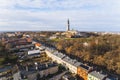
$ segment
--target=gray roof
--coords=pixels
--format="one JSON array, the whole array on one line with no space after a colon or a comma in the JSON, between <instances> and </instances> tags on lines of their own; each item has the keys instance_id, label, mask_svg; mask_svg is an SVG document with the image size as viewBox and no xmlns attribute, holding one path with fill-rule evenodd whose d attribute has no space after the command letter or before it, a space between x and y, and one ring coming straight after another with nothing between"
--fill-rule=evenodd
<instances>
[{"instance_id":1,"label":"gray roof","mask_svg":"<svg viewBox=\"0 0 120 80\"><path fill-rule=\"evenodd\" d=\"M113 79L107 78L105 79L107 80L111 80Z\"/></svg>"},{"instance_id":2,"label":"gray roof","mask_svg":"<svg viewBox=\"0 0 120 80\"><path fill-rule=\"evenodd\" d=\"M80 66L79 67L87 71L89 71L92 67L89 66L84 64L80 64Z\"/></svg>"},{"instance_id":3,"label":"gray roof","mask_svg":"<svg viewBox=\"0 0 120 80\"><path fill-rule=\"evenodd\" d=\"M101 80L105 78L107 75L96 71L93 71L89 73L91 75Z\"/></svg>"},{"instance_id":4,"label":"gray roof","mask_svg":"<svg viewBox=\"0 0 120 80\"><path fill-rule=\"evenodd\" d=\"M0 72L4 72L8 70L12 69L12 66L5 66L7 67L0 68Z\"/></svg>"},{"instance_id":5,"label":"gray roof","mask_svg":"<svg viewBox=\"0 0 120 80\"><path fill-rule=\"evenodd\" d=\"M77 67L80 66L81 63L74 59L71 59L71 58L67 56L62 59L67 62L68 62L68 63Z\"/></svg>"},{"instance_id":6,"label":"gray roof","mask_svg":"<svg viewBox=\"0 0 120 80\"><path fill-rule=\"evenodd\" d=\"M104 80L118 80L118 78L117 77L109 76L111 77L108 77Z\"/></svg>"},{"instance_id":7,"label":"gray roof","mask_svg":"<svg viewBox=\"0 0 120 80\"><path fill-rule=\"evenodd\" d=\"M71 59L67 56L63 58L63 60L69 63L71 63Z\"/></svg>"},{"instance_id":8,"label":"gray roof","mask_svg":"<svg viewBox=\"0 0 120 80\"><path fill-rule=\"evenodd\" d=\"M61 53L57 51L53 53L53 54L62 59L63 58L67 55Z\"/></svg>"},{"instance_id":9,"label":"gray roof","mask_svg":"<svg viewBox=\"0 0 120 80\"><path fill-rule=\"evenodd\" d=\"M47 48L47 50L51 52L56 56L62 59L72 65L76 66L77 67L81 65L79 64L83 64L74 59L72 59L64 54L60 52L58 52L58 51L51 48Z\"/></svg>"},{"instance_id":10,"label":"gray roof","mask_svg":"<svg viewBox=\"0 0 120 80\"><path fill-rule=\"evenodd\" d=\"M47 48L45 49L51 52L53 52L55 50L51 48Z\"/></svg>"},{"instance_id":11,"label":"gray roof","mask_svg":"<svg viewBox=\"0 0 120 80\"><path fill-rule=\"evenodd\" d=\"M38 71L21 71L21 75L22 74L25 76L30 75L37 72Z\"/></svg>"},{"instance_id":12,"label":"gray roof","mask_svg":"<svg viewBox=\"0 0 120 80\"><path fill-rule=\"evenodd\" d=\"M45 46L40 46L41 49L45 49Z\"/></svg>"},{"instance_id":13,"label":"gray roof","mask_svg":"<svg viewBox=\"0 0 120 80\"><path fill-rule=\"evenodd\" d=\"M77 67L81 65L83 63L81 63L77 61L74 65Z\"/></svg>"},{"instance_id":14,"label":"gray roof","mask_svg":"<svg viewBox=\"0 0 120 80\"><path fill-rule=\"evenodd\" d=\"M40 53L40 50L29 50L28 53L28 55L33 54Z\"/></svg>"}]
</instances>

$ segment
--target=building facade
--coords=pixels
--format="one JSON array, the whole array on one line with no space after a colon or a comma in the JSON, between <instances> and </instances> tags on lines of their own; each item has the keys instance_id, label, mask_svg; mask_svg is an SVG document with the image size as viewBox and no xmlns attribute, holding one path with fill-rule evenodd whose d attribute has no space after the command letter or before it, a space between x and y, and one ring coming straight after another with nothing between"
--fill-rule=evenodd
<instances>
[{"instance_id":1,"label":"building facade","mask_svg":"<svg viewBox=\"0 0 120 80\"><path fill-rule=\"evenodd\" d=\"M81 63L73 59L72 59L65 55L57 51L55 51L52 49L46 49L46 51L45 51L48 56L52 58L52 60L57 62L57 63L61 64L67 68L70 72L77 74L77 68Z\"/></svg>"},{"instance_id":2,"label":"building facade","mask_svg":"<svg viewBox=\"0 0 120 80\"><path fill-rule=\"evenodd\" d=\"M77 69L77 72L78 76L84 80L88 80L88 74L91 70L92 72L92 68L86 65L81 64Z\"/></svg>"},{"instance_id":3,"label":"building facade","mask_svg":"<svg viewBox=\"0 0 120 80\"><path fill-rule=\"evenodd\" d=\"M54 73L58 72L58 66L53 66L53 67L43 70L42 70L39 72L40 76L40 77L47 76L50 74L54 74Z\"/></svg>"}]
</instances>

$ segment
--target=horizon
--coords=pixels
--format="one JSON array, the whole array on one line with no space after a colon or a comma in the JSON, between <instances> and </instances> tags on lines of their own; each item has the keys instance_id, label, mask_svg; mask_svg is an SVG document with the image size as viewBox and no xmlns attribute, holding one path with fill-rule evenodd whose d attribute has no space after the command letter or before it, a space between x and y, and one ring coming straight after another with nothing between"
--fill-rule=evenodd
<instances>
[{"instance_id":1,"label":"horizon","mask_svg":"<svg viewBox=\"0 0 120 80\"><path fill-rule=\"evenodd\" d=\"M38 30L19 30L11 31L7 30L9 31L0 31L0 33L3 32L3 33L6 32L65 32L65 30L61 31L63 30L40 30L42 31ZM102 33L102 32L115 33L120 33L120 31L81 31L77 30L75 31L84 32L98 32Z\"/></svg>"},{"instance_id":2,"label":"horizon","mask_svg":"<svg viewBox=\"0 0 120 80\"><path fill-rule=\"evenodd\" d=\"M120 5L120 1L118 0L115 1L111 0L104 0L106 1L100 0L90 0L92 1L86 0L87 1L81 0L48 0L50 1L46 0L1 0L0 3L0 15L1 19L0 20L0 30L3 31L66 31L67 24L67 20L69 17L71 30L74 29L74 30L90 32L120 32L120 9L119 11Z\"/></svg>"}]
</instances>

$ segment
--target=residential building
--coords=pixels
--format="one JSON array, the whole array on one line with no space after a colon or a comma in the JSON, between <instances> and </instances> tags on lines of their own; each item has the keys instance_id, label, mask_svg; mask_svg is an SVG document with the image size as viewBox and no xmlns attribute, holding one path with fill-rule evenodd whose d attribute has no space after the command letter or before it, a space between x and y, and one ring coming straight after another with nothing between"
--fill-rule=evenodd
<instances>
[{"instance_id":1,"label":"residential building","mask_svg":"<svg viewBox=\"0 0 120 80\"><path fill-rule=\"evenodd\" d=\"M52 63L41 64L37 63L30 65L26 66L26 69L25 70L21 70L21 75L22 77L20 78L24 79L33 80L37 79L37 75L39 75L39 77L42 77L40 78L48 76L49 74L53 74L57 72L58 72L58 65L56 63L50 62Z\"/></svg>"},{"instance_id":2,"label":"residential building","mask_svg":"<svg viewBox=\"0 0 120 80\"><path fill-rule=\"evenodd\" d=\"M13 80L21 80L20 72L19 71L15 73L13 75Z\"/></svg>"},{"instance_id":3,"label":"residential building","mask_svg":"<svg viewBox=\"0 0 120 80\"><path fill-rule=\"evenodd\" d=\"M35 46L36 48L41 46L41 44L39 43L35 43Z\"/></svg>"},{"instance_id":4,"label":"residential building","mask_svg":"<svg viewBox=\"0 0 120 80\"><path fill-rule=\"evenodd\" d=\"M70 72L77 74L77 67L80 66L81 63L77 61L74 59L72 59L67 56L63 58L63 65L67 67L68 68Z\"/></svg>"},{"instance_id":5,"label":"residential building","mask_svg":"<svg viewBox=\"0 0 120 80\"><path fill-rule=\"evenodd\" d=\"M27 48L34 48L34 44L29 44L25 45L21 45L15 47L18 49L22 49Z\"/></svg>"},{"instance_id":6,"label":"residential building","mask_svg":"<svg viewBox=\"0 0 120 80\"><path fill-rule=\"evenodd\" d=\"M35 47L41 51L45 50L45 46L43 46L39 43L35 43Z\"/></svg>"},{"instance_id":7,"label":"residential building","mask_svg":"<svg viewBox=\"0 0 120 80\"><path fill-rule=\"evenodd\" d=\"M108 76L107 77L105 80L119 80L117 76L115 74L114 76L110 75Z\"/></svg>"},{"instance_id":8,"label":"residential building","mask_svg":"<svg viewBox=\"0 0 120 80\"><path fill-rule=\"evenodd\" d=\"M88 80L88 74L91 70L92 72L92 67L82 64L77 68L77 72L78 76L84 80Z\"/></svg>"},{"instance_id":9,"label":"residential building","mask_svg":"<svg viewBox=\"0 0 120 80\"><path fill-rule=\"evenodd\" d=\"M40 50L30 50L29 52L28 50L28 54L29 58L38 57L40 57L40 52L41 54Z\"/></svg>"},{"instance_id":10,"label":"residential building","mask_svg":"<svg viewBox=\"0 0 120 80\"><path fill-rule=\"evenodd\" d=\"M107 76L108 75L95 71L91 71L93 72L88 73L88 80L105 80L105 79Z\"/></svg>"},{"instance_id":11,"label":"residential building","mask_svg":"<svg viewBox=\"0 0 120 80\"><path fill-rule=\"evenodd\" d=\"M47 52L49 57L51 57L53 61L57 61L56 62L63 65L63 59L66 55L63 54L58 52L59 51L56 51L52 53Z\"/></svg>"},{"instance_id":12,"label":"residential building","mask_svg":"<svg viewBox=\"0 0 120 80\"><path fill-rule=\"evenodd\" d=\"M16 35L13 33L7 33L5 34L9 37L14 37Z\"/></svg>"},{"instance_id":13,"label":"residential building","mask_svg":"<svg viewBox=\"0 0 120 80\"><path fill-rule=\"evenodd\" d=\"M76 73L77 75L77 68L81 63L75 60L70 58L64 54L49 48L45 50L45 51L49 57L51 57L53 61L55 61L60 64L61 64L67 68L68 70L69 68L69 71L73 72L71 73Z\"/></svg>"},{"instance_id":14,"label":"residential building","mask_svg":"<svg viewBox=\"0 0 120 80\"><path fill-rule=\"evenodd\" d=\"M67 73L63 75L61 79L62 80L78 80L76 76L75 75L70 73Z\"/></svg>"},{"instance_id":15,"label":"residential building","mask_svg":"<svg viewBox=\"0 0 120 80\"><path fill-rule=\"evenodd\" d=\"M47 65L46 69L41 70L39 73L41 77L46 76L50 75L48 74L53 74L57 72L58 72L58 67L55 63L53 66L53 64L51 65Z\"/></svg>"},{"instance_id":16,"label":"residential building","mask_svg":"<svg viewBox=\"0 0 120 80\"><path fill-rule=\"evenodd\" d=\"M37 79L37 72L35 71L21 71L21 80L33 80Z\"/></svg>"},{"instance_id":17,"label":"residential building","mask_svg":"<svg viewBox=\"0 0 120 80\"><path fill-rule=\"evenodd\" d=\"M12 74L12 69L11 71L12 67L13 66L7 66L0 68L0 80L8 80L13 79Z\"/></svg>"},{"instance_id":18,"label":"residential building","mask_svg":"<svg viewBox=\"0 0 120 80\"><path fill-rule=\"evenodd\" d=\"M54 39L59 38L55 35L52 35L52 37L51 35L49 39Z\"/></svg>"},{"instance_id":19,"label":"residential building","mask_svg":"<svg viewBox=\"0 0 120 80\"><path fill-rule=\"evenodd\" d=\"M29 52L28 50L28 55L36 54L40 54L40 50L30 50Z\"/></svg>"}]
</instances>

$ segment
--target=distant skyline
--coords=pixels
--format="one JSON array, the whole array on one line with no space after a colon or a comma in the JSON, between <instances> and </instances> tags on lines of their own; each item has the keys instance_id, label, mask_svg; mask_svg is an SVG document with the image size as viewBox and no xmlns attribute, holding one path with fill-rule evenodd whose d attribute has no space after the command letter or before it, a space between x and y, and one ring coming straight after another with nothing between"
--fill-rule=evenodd
<instances>
[{"instance_id":1,"label":"distant skyline","mask_svg":"<svg viewBox=\"0 0 120 80\"><path fill-rule=\"evenodd\" d=\"M67 26L67 21L69 17L70 23L70 28L75 30L84 31L120 31L120 0L0 0L0 31L48 31L65 31Z\"/></svg>"}]
</instances>

